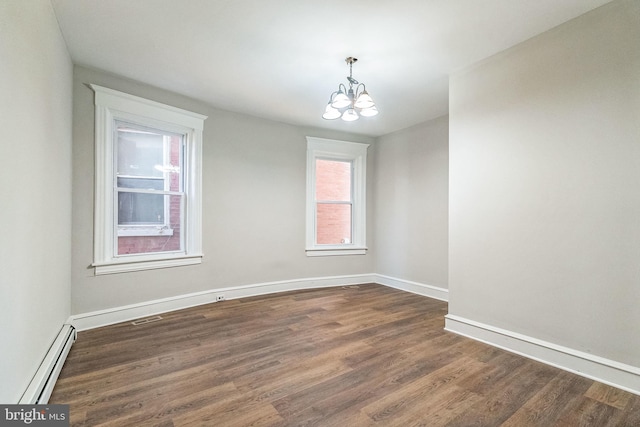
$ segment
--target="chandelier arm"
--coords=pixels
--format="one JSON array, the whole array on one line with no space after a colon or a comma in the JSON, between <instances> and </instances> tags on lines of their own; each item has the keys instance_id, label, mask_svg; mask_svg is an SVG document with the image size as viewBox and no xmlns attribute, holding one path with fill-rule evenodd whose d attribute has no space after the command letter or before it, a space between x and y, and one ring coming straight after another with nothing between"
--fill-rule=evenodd
<instances>
[{"instance_id":1,"label":"chandelier arm","mask_svg":"<svg viewBox=\"0 0 640 427\"><path fill-rule=\"evenodd\" d=\"M333 101L334 96L339 92L337 91L335 91L330 94L329 102L327 103L331 104Z\"/></svg>"},{"instance_id":2,"label":"chandelier arm","mask_svg":"<svg viewBox=\"0 0 640 427\"><path fill-rule=\"evenodd\" d=\"M359 83L357 87L356 86L355 96L356 98L361 94L366 91L366 87L364 83ZM362 86L362 90L361 92L359 91Z\"/></svg>"}]
</instances>

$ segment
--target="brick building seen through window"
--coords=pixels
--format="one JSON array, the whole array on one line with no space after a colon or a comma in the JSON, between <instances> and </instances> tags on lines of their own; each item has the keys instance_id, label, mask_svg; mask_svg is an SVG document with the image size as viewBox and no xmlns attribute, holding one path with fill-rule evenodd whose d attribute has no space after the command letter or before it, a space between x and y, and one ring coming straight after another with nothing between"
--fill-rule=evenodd
<instances>
[{"instance_id":1,"label":"brick building seen through window","mask_svg":"<svg viewBox=\"0 0 640 427\"><path fill-rule=\"evenodd\" d=\"M316 244L348 244L352 242L352 162L346 161L316 159L315 187L316 191Z\"/></svg>"}]
</instances>

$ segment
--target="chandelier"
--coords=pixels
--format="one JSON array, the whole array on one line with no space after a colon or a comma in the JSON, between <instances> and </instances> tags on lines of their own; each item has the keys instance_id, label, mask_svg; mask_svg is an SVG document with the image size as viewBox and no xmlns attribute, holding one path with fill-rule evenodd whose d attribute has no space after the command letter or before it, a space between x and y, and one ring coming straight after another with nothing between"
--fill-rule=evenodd
<instances>
[{"instance_id":1,"label":"chandelier","mask_svg":"<svg viewBox=\"0 0 640 427\"><path fill-rule=\"evenodd\" d=\"M346 86L340 83L337 91L332 93L323 115L324 119L331 120L339 118L348 122L358 120L360 116L369 117L377 115L378 111L373 100L369 95L364 84L359 82L352 77L352 66L359 59L352 57L347 57L346 61L349 66L349 75L347 79L349 83L349 89L347 90ZM356 87L354 92L354 84Z\"/></svg>"}]
</instances>

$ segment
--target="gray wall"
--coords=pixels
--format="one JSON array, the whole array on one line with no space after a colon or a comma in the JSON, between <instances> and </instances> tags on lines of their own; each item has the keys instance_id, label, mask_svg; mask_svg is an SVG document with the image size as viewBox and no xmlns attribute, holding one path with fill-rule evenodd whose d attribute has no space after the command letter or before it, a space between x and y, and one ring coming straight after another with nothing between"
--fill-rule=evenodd
<instances>
[{"instance_id":1,"label":"gray wall","mask_svg":"<svg viewBox=\"0 0 640 427\"><path fill-rule=\"evenodd\" d=\"M276 281L340 275L373 273L373 250L364 256L306 257L305 252L305 219L306 135L371 143L370 138L288 125L244 115L218 110L198 101L104 73L75 66L74 73L73 220L72 313L76 314L206 290ZM93 193L94 119L93 94L87 83L92 83L207 115L205 123L203 147L203 249L205 256L201 265L100 276L95 276L91 268L93 233ZM373 191L370 185L368 192L368 222L373 223ZM368 180L372 180L375 152L370 149ZM368 245L373 246L371 225L368 234Z\"/></svg>"},{"instance_id":2,"label":"gray wall","mask_svg":"<svg viewBox=\"0 0 640 427\"><path fill-rule=\"evenodd\" d=\"M72 66L49 1L2 0L0 6L0 118L3 128L3 138L0 144L0 222L2 229L0 240L0 324L2 328L0 359L0 403L17 403L70 312L71 202L71 134Z\"/></svg>"},{"instance_id":3,"label":"gray wall","mask_svg":"<svg viewBox=\"0 0 640 427\"><path fill-rule=\"evenodd\" d=\"M375 220L376 256L375 261L376 273L429 285L447 288L448 280L448 116L444 116L416 126L378 138L376 146L375 181Z\"/></svg>"},{"instance_id":4,"label":"gray wall","mask_svg":"<svg viewBox=\"0 0 640 427\"><path fill-rule=\"evenodd\" d=\"M450 314L640 367L640 181L640 1L624 0L610 3L453 76L450 82L450 251L449 266Z\"/></svg>"}]
</instances>

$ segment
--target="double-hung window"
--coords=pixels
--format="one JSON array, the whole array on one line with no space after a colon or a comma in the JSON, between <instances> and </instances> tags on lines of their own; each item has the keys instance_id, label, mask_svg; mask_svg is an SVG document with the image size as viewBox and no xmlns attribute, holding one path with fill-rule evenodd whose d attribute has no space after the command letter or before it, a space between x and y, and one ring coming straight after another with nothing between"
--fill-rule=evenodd
<instances>
[{"instance_id":1,"label":"double-hung window","mask_svg":"<svg viewBox=\"0 0 640 427\"><path fill-rule=\"evenodd\" d=\"M96 275L201 263L201 151L204 116L95 85L90 85L95 93L96 117L96 160L94 230L94 265Z\"/></svg>"},{"instance_id":2,"label":"double-hung window","mask_svg":"<svg viewBox=\"0 0 640 427\"><path fill-rule=\"evenodd\" d=\"M307 167L306 252L308 256L347 255L366 254L366 156L368 145L364 144L311 137L307 137Z\"/></svg>"},{"instance_id":3,"label":"double-hung window","mask_svg":"<svg viewBox=\"0 0 640 427\"><path fill-rule=\"evenodd\" d=\"M116 157L116 180L115 185L117 194L118 244L118 254L152 252L149 241L142 245L136 244L139 239L121 239L120 236L174 236L174 231L181 229L181 206L186 196L180 171L184 169L183 164L183 155L184 149L183 136L116 120L115 124L117 136ZM173 250L180 249L182 243L178 237L161 242L165 250Z\"/></svg>"}]
</instances>

